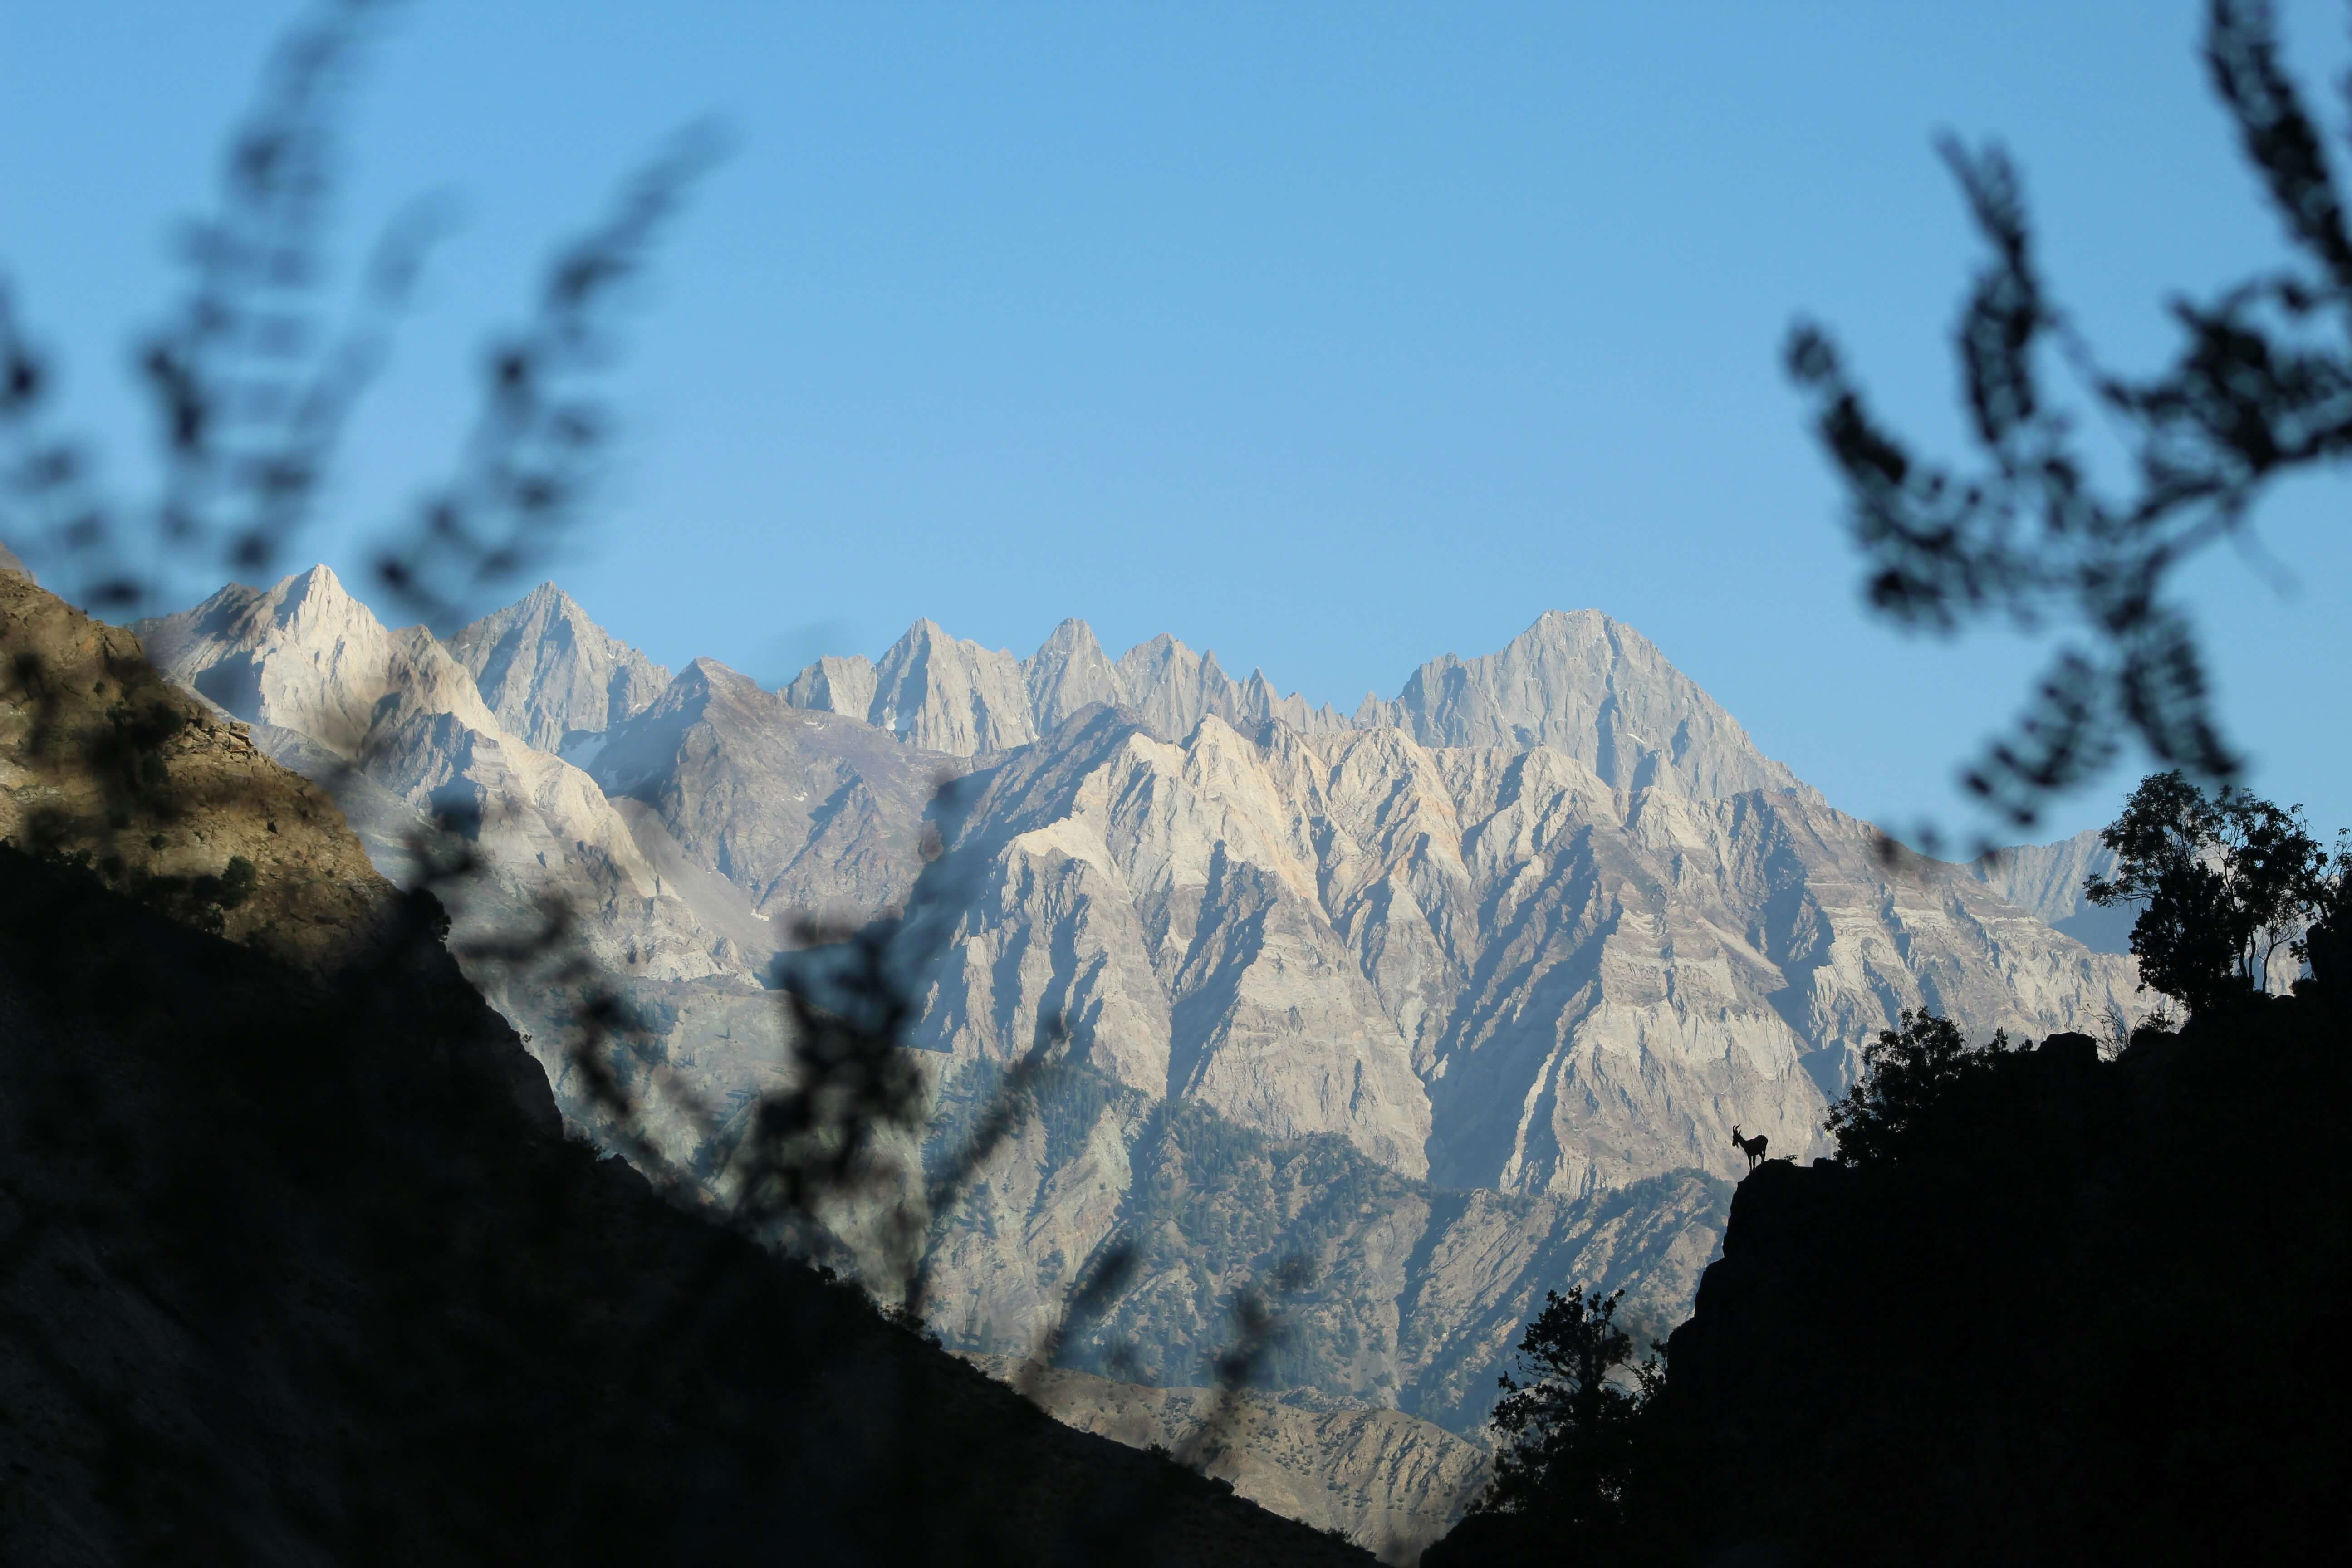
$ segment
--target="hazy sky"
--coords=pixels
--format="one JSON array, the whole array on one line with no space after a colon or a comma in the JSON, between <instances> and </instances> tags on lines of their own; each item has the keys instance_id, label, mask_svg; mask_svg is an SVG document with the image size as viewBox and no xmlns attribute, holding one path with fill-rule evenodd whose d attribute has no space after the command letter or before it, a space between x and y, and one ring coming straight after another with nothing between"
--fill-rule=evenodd
<instances>
[{"instance_id":1,"label":"hazy sky","mask_svg":"<svg viewBox=\"0 0 2352 1568\"><path fill-rule=\"evenodd\" d=\"M669 129L716 110L739 140L663 255L617 382L629 435L620 484L557 577L608 627L670 664L708 654L774 684L820 651L880 652L916 616L1024 655L1066 615L1087 617L1112 653L1163 629L1320 702L1390 694L1427 657L1491 651L1550 607L1596 606L1637 626L1833 803L1898 827L1929 815L1959 827L1954 767L2023 697L2035 650L2013 639L1911 642L1861 614L1832 487L1777 360L1793 314L1825 318L1902 425L1941 439L1957 428L1948 331L1974 252L1931 138L2000 135L2024 163L2053 279L2110 355L2137 369L2158 360L2168 291L2210 289L2280 253L2196 62L2194 0L1916 4L913 5L422 0L391 34L357 102L343 257L412 195L455 189L469 219L438 255L392 371L360 418L331 514L303 550L358 580L364 542L442 468L471 406L470 365L488 330L520 312L541 258ZM68 408L133 482L143 426L122 372L126 343L172 297L165 221L206 197L222 135L292 5L278 0L0 5L0 262L70 372ZM2293 575L2223 551L2202 563L2197 596L2235 738L2259 759L2254 782L2333 827L2351 822L2347 492L2333 479L2277 498L2262 537ZM2331 114L2347 57L2342 5L2287 6L2303 79ZM2105 821L2130 771L2056 812L2051 834Z\"/></svg>"}]
</instances>

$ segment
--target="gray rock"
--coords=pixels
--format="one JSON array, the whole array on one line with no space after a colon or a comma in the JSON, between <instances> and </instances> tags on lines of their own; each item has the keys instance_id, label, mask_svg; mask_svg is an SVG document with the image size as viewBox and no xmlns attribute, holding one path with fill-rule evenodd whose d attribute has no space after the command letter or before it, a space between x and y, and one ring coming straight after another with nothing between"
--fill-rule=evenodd
<instances>
[{"instance_id":1,"label":"gray rock","mask_svg":"<svg viewBox=\"0 0 2352 1568\"><path fill-rule=\"evenodd\" d=\"M1087 624L1076 618L1064 620L1022 667L1032 710L1033 725L1040 735L1052 731L1079 711L1095 704L1117 704L1125 699L1118 674Z\"/></svg>"},{"instance_id":2,"label":"gray rock","mask_svg":"<svg viewBox=\"0 0 2352 1568\"><path fill-rule=\"evenodd\" d=\"M582 735L599 732L648 707L669 680L669 672L597 626L572 597L547 582L521 600L459 631L446 645L474 679L486 702L506 731L540 750L559 753Z\"/></svg>"},{"instance_id":3,"label":"gray rock","mask_svg":"<svg viewBox=\"0 0 2352 1568\"><path fill-rule=\"evenodd\" d=\"M1197 654L1173 637L1163 634L1122 654L1116 666L1123 703L1136 710L1154 733L1170 742L1183 739L1203 718L1213 716L1237 728L1251 728L1275 718L1297 731L1319 731L1344 728L1348 721L1330 709L1311 710L1297 694L1280 699L1261 671L1254 671L1248 682L1236 684L1219 666L1213 652Z\"/></svg>"},{"instance_id":4,"label":"gray rock","mask_svg":"<svg viewBox=\"0 0 2352 1568\"><path fill-rule=\"evenodd\" d=\"M1969 863L1969 871L2009 902L2030 912L2095 952L2126 954L2130 952L2130 934L2138 914L2137 905L2096 906L2082 891L2088 879L2112 875L2117 865L2117 856L2102 842L2099 829L2089 829L2065 839L2047 844L2014 846L1990 851Z\"/></svg>"},{"instance_id":5,"label":"gray rock","mask_svg":"<svg viewBox=\"0 0 2352 1568\"><path fill-rule=\"evenodd\" d=\"M650 807L684 854L734 886L764 921L813 912L862 919L904 901L921 866L922 819L934 786L960 765L952 758L913 751L859 721L797 707L713 660L698 658L677 676L649 710L612 728L593 763L594 780L612 798L633 798Z\"/></svg>"},{"instance_id":6,"label":"gray rock","mask_svg":"<svg viewBox=\"0 0 2352 1568\"><path fill-rule=\"evenodd\" d=\"M1633 791L1658 784L1701 797L1718 797L1758 788L1814 794L1781 764L1761 754L1738 723L1638 633L1595 610L1545 613L1529 629L1496 654L1465 661L1448 654L1416 669L1397 700L1384 703L1368 699L1355 717L1360 726L1397 725L1425 745L1457 747L1552 747L1578 759L1614 788Z\"/></svg>"},{"instance_id":7,"label":"gray rock","mask_svg":"<svg viewBox=\"0 0 2352 1568\"><path fill-rule=\"evenodd\" d=\"M787 701L795 706L866 719L873 707L877 675L873 662L863 656L838 657L827 656L810 666L782 689Z\"/></svg>"}]
</instances>

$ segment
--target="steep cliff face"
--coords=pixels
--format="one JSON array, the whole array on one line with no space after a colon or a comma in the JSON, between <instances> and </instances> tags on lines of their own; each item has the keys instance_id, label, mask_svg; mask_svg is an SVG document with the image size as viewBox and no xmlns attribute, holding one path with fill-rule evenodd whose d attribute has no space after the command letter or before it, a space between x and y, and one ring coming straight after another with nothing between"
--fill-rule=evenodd
<instances>
[{"instance_id":1,"label":"steep cliff face","mask_svg":"<svg viewBox=\"0 0 2352 1568\"><path fill-rule=\"evenodd\" d=\"M950 637L930 620L919 621L876 665L860 657L821 658L784 687L784 698L794 705L860 718L923 749L963 756L1013 749L1047 733L1095 703L1124 704L1162 740L1178 741L1206 716L1245 727L1276 718L1302 731L1345 728L1348 721L1329 708L1311 709L1298 695L1280 696L1260 671L1237 683L1220 668L1213 654L1198 654L1166 634L1131 649L1113 664L1084 621L1066 619L1028 659Z\"/></svg>"},{"instance_id":2,"label":"steep cliff face","mask_svg":"<svg viewBox=\"0 0 2352 1568\"><path fill-rule=\"evenodd\" d=\"M1035 727L1040 734L1049 732L1086 708L1100 703L1116 705L1126 698L1117 671L1087 623L1074 618L1063 621L1022 668Z\"/></svg>"},{"instance_id":3,"label":"steep cliff face","mask_svg":"<svg viewBox=\"0 0 2352 1568\"><path fill-rule=\"evenodd\" d=\"M1346 719L1328 708L1312 709L1296 693L1282 698L1262 672L1254 670L1247 681L1236 682L1219 667L1213 652L1197 653L1172 637L1163 634L1122 654L1115 668L1122 702L1139 712L1146 725L1164 740L1180 740L1205 718L1214 717L1234 727L1253 727L1273 718L1297 731L1311 731L1345 728Z\"/></svg>"},{"instance_id":4,"label":"steep cliff face","mask_svg":"<svg viewBox=\"0 0 2352 1568\"><path fill-rule=\"evenodd\" d=\"M764 921L806 913L868 914L904 901L921 866L921 822L932 788L961 767L955 758L901 746L872 726L794 706L714 660L696 659L644 713L608 731L591 765L596 783L614 799L634 799L650 807L683 850L739 889Z\"/></svg>"},{"instance_id":5,"label":"steep cliff face","mask_svg":"<svg viewBox=\"0 0 2352 1568\"><path fill-rule=\"evenodd\" d=\"M574 600L548 582L518 602L463 629L446 644L449 652L467 671L491 711L509 732L539 751L559 752L581 737L600 732L647 708L669 682L669 672L597 626Z\"/></svg>"},{"instance_id":6,"label":"steep cliff face","mask_svg":"<svg viewBox=\"0 0 2352 1568\"><path fill-rule=\"evenodd\" d=\"M392 869L407 870L441 820L453 820L482 860L485 873L450 894L461 940L504 935L539 924L543 902L558 898L573 910L585 954L607 973L626 980L719 979L751 985L778 943L761 940L717 881L664 875L684 858L656 819L621 812L585 773L509 732L492 712L472 674L422 627L389 631L322 566L261 590L233 584L190 611L137 625L158 670L253 728L258 742L334 793ZM482 624L506 629L470 645L500 672L493 689L536 723L590 712L566 705L584 668L576 654L615 647L602 632L581 633L572 613L541 594ZM536 698L517 682L517 665L557 683ZM552 1018L532 1016L532 1032L553 1046ZM633 671L642 658L614 656L613 669Z\"/></svg>"},{"instance_id":7,"label":"steep cliff face","mask_svg":"<svg viewBox=\"0 0 2352 1568\"><path fill-rule=\"evenodd\" d=\"M1239 730L1202 696L1224 678L1169 638L1109 665L1081 623L1067 623L1025 668L921 624L873 672L832 660L782 697L699 660L641 711L593 731L568 728L585 774L505 731L456 661L416 634L386 632L320 571L261 592L236 589L150 628L170 672L257 720L362 761L368 779L413 808L477 807L519 899L534 884L572 890L619 973L653 982L758 973L787 913L817 909L853 918L904 903L917 882L932 787L990 752L940 815L961 927L927 999L925 1043L960 1057L1006 1060L1055 1035L1056 1049L1150 1095L1189 1097L1276 1137L1333 1131L1400 1173L1513 1191L1591 1194L1684 1166L1737 1174L1733 1126L1804 1155L1861 1043L1907 1005L1944 1011L1971 1029L2042 1032L2137 1007L2129 963L2084 952L1951 867L1880 865L1870 828L1820 804L1638 636L1595 615L1549 616L1506 651L1410 686L1395 727L1304 730L1270 717ZM484 680L519 712L581 716L582 670L635 669L611 643L544 591L481 624ZM816 689L857 695L879 724L809 707ZM1413 731L1492 737L1508 719L1509 744L1428 745ZM1093 702L1108 686L1160 713Z\"/></svg>"},{"instance_id":8,"label":"steep cliff face","mask_svg":"<svg viewBox=\"0 0 2352 1568\"><path fill-rule=\"evenodd\" d=\"M2129 953L2129 936L2139 911L2132 906L2095 906L2083 893L2089 878L2111 876L2118 865L2116 855L2104 844L2099 829L2090 829L2052 844L2014 846L1995 850L1969 863L1969 870L2007 901L2030 912L2097 952Z\"/></svg>"},{"instance_id":9,"label":"steep cliff face","mask_svg":"<svg viewBox=\"0 0 2352 1568\"><path fill-rule=\"evenodd\" d=\"M347 760L359 757L378 725L380 706L388 699L404 699L408 712L448 713L470 729L492 733L500 730L467 672L421 627L391 632L323 566L316 566L264 590L231 584L191 610L132 626L159 670L240 719L297 731Z\"/></svg>"},{"instance_id":10,"label":"steep cliff face","mask_svg":"<svg viewBox=\"0 0 2352 1568\"><path fill-rule=\"evenodd\" d=\"M927 1040L960 1055L1018 1057L1057 1020L1071 1053L1150 1093L1191 1096L1277 1136L1334 1131L1398 1170L1461 1185L1581 1194L1687 1165L1735 1175L1734 1123L1795 1154L1812 1151L1826 1099L1843 1091L1855 1048L1904 1007L1927 1005L1979 1028L2045 1029L2134 1005L2129 964L2082 950L1948 868L1885 868L1867 826L1790 791L1700 800L1661 788L1622 793L1559 751L1424 748L1395 730L1303 736L1276 724L1247 739L1212 716L1178 745L1160 741L1124 710L1105 710L976 778L951 841L976 891L926 1012Z\"/></svg>"},{"instance_id":11,"label":"steep cliff face","mask_svg":"<svg viewBox=\"0 0 2352 1568\"><path fill-rule=\"evenodd\" d=\"M1958 867L1882 864L1873 831L1799 785L1644 641L1598 616L1550 616L1507 651L1410 689L1389 723L1311 713L1165 638L1113 663L1076 621L1024 662L919 626L883 661L824 659L780 694L698 659L638 711L595 710L580 671L634 668L544 600L489 618L478 688L448 652L378 626L313 574L265 594L237 589L157 629L180 678L245 700L264 742L330 778L382 864L436 805L479 806L491 872L475 930L526 919L536 895L558 890L583 911L592 952L648 1024L664 1072L713 1106L739 1105L780 1082L778 1010L758 986L800 912L856 921L912 903L950 922L917 1027L945 1099L929 1154L950 1157L968 1077L1024 1058L1055 1063L1066 1092L995 1150L933 1232L934 1323L1008 1347L1034 1339L1112 1237L1138 1238L1143 1264L1075 1353L1095 1370L1192 1384L1226 1339L1235 1294L1303 1251L1329 1282L1294 1315L1298 1350L1282 1384L1468 1427L1484 1417L1496 1370L1546 1285L1621 1285L1658 1329L1678 1318L1719 1231L1720 1181L1744 1172L1732 1128L1804 1156L1861 1044L1907 1005L1949 1013L1972 1032L2043 1033L2137 1006L2129 961L2085 952ZM493 999L545 1038L568 999L507 987ZM507 730L490 702L565 730L572 766ZM655 1129L681 1155L705 1133L685 1115Z\"/></svg>"}]
</instances>

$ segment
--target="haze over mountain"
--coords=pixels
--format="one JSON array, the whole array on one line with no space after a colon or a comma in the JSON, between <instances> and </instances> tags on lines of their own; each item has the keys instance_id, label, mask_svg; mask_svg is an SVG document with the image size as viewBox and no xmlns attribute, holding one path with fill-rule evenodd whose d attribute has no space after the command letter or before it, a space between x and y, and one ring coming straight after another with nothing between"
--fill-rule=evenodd
<instances>
[{"instance_id":1,"label":"haze over mountain","mask_svg":"<svg viewBox=\"0 0 2352 1568\"><path fill-rule=\"evenodd\" d=\"M669 675L605 634L551 584L440 645L421 629L389 631L319 567L265 591L239 586L138 630L166 673L252 726L256 743L333 788L378 863L399 877L409 836L453 805L475 814L492 877L458 919L487 931L556 893L577 906L591 950L655 1028L670 1070L715 1104L740 1103L777 1081L777 1015L764 989L802 912L860 919L920 900L949 930L917 1024L948 1133L1004 1064L1041 1052L1058 1066L952 1212L933 1216L934 1323L955 1342L1023 1348L1112 1237L1145 1237L1143 1267L1075 1360L1174 1387L1203 1381L1234 1292L1291 1255L1317 1265L1284 1385L1409 1411L1467 1432L1484 1417L1496 1368L1545 1287L1619 1284L1661 1329L1680 1316L1720 1233L1738 1128L1804 1158L1865 1040L1908 1006L2033 1036L2139 1011L2131 960L2089 950L2047 923L2083 857L2057 846L1987 868L1882 860L1874 829L1822 801L1636 632L1593 610L1549 614L1495 655L1437 659L1348 719L1161 636L1113 660L1075 619L1024 659L919 622L879 659L828 656L774 692L707 658ZM566 996L499 982L488 994L535 1040L569 1113L584 1116L558 1050Z\"/></svg>"}]
</instances>

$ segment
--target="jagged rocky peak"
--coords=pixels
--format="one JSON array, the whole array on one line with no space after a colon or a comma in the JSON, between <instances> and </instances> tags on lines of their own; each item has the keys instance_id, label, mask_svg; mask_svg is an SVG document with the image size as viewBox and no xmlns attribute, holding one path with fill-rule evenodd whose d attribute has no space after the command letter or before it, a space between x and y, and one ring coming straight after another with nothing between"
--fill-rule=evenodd
<instances>
[{"instance_id":1,"label":"jagged rocky peak","mask_svg":"<svg viewBox=\"0 0 2352 1568\"><path fill-rule=\"evenodd\" d=\"M1220 666L1213 652L1196 653L1179 640L1164 633L1122 654L1116 667L1125 703L1140 713L1154 732L1168 740L1180 739L1211 714L1238 727L1252 727L1275 718L1303 732L1328 731L1349 728L1348 720L1330 708L1312 709L1298 693L1280 698L1262 672L1254 670L1248 681L1236 683Z\"/></svg>"},{"instance_id":2,"label":"jagged rocky peak","mask_svg":"<svg viewBox=\"0 0 2352 1568\"><path fill-rule=\"evenodd\" d=\"M785 700L794 707L833 712L864 720L872 708L877 679L874 662L861 655L843 657L825 656L804 669L782 690Z\"/></svg>"},{"instance_id":3,"label":"jagged rocky peak","mask_svg":"<svg viewBox=\"0 0 2352 1568\"><path fill-rule=\"evenodd\" d=\"M1310 733L1345 730L1349 721L1329 707L1312 709L1297 693L1281 697L1261 671L1238 683L1219 666L1213 653L1199 654L1164 633L1112 661L1086 621L1065 619L1027 660L950 636L929 619L919 621L877 664L860 656L827 657L809 665L783 688L783 699L795 707L845 714L873 723L919 747L963 756L1009 750L1049 733L1075 715L1097 703L1129 706L1162 740L1180 740L1209 715L1245 728L1276 719Z\"/></svg>"},{"instance_id":4,"label":"jagged rocky peak","mask_svg":"<svg viewBox=\"0 0 2352 1568\"><path fill-rule=\"evenodd\" d=\"M1096 703L1118 703L1126 700L1118 675L1089 626L1083 620L1065 619L1022 667L1035 728L1040 734L1048 733L1075 714Z\"/></svg>"},{"instance_id":5,"label":"jagged rocky peak","mask_svg":"<svg viewBox=\"0 0 2352 1568\"><path fill-rule=\"evenodd\" d=\"M877 664L859 657L821 658L800 672L782 691L792 706L847 715L889 731L915 747L964 757L1002 751L1030 743L1038 734L1024 663L1008 651L952 637L928 617L915 623Z\"/></svg>"},{"instance_id":6,"label":"jagged rocky peak","mask_svg":"<svg viewBox=\"0 0 2352 1568\"><path fill-rule=\"evenodd\" d=\"M499 728L466 670L421 626L390 631L322 564L261 589L232 583L190 610L132 626L157 668L239 719L297 731L342 756L354 756L382 716L378 705L395 693L420 710L451 713L470 726L493 731Z\"/></svg>"},{"instance_id":7,"label":"jagged rocky peak","mask_svg":"<svg viewBox=\"0 0 2352 1568\"><path fill-rule=\"evenodd\" d=\"M523 599L467 626L448 640L447 648L472 676L490 710L509 731L538 749L557 752L583 735L597 733L648 708L669 680L669 671L599 627L572 598L551 583L542 583Z\"/></svg>"},{"instance_id":8,"label":"jagged rocky peak","mask_svg":"<svg viewBox=\"0 0 2352 1568\"><path fill-rule=\"evenodd\" d=\"M1718 798L1754 789L1792 791L1818 799L1785 765L1763 754L1738 722L1639 633L1594 609L1549 612L1497 653L1465 661L1450 654L1420 667L1392 702L1369 699L1354 717L1359 726L1395 725L1426 745L1462 747L1548 746L1573 755L1617 789L1636 790L1660 784L1697 798Z\"/></svg>"},{"instance_id":9,"label":"jagged rocky peak","mask_svg":"<svg viewBox=\"0 0 2352 1568\"><path fill-rule=\"evenodd\" d=\"M812 710L710 658L697 658L685 668L647 710L615 726L592 763L595 783L615 799L631 798L648 806L684 855L733 885L763 919L816 912L866 917L905 900L922 867L923 817L938 776L955 770L953 760L898 742L856 717Z\"/></svg>"},{"instance_id":10,"label":"jagged rocky peak","mask_svg":"<svg viewBox=\"0 0 2352 1568\"><path fill-rule=\"evenodd\" d=\"M963 756L1002 751L1026 744L1036 737L1021 663L1012 653L952 637L928 618L917 621L876 666L876 689L867 721L921 748Z\"/></svg>"}]
</instances>

